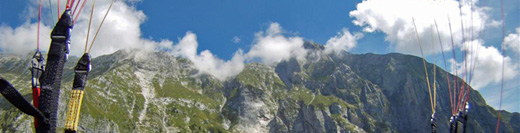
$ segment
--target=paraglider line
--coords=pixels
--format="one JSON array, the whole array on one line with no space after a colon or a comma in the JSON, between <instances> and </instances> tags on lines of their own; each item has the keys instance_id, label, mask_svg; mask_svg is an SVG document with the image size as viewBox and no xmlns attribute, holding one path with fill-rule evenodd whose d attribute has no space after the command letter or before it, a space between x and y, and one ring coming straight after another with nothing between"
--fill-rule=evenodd
<instances>
[{"instance_id":1,"label":"paraglider line","mask_svg":"<svg viewBox=\"0 0 520 133\"><path fill-rule=\"evenodd\" d=\"M87 0L84 0L78 12L78 15L77 13L73 21L73 23L74 25L80 15L83 8Z\"/></svg>"},{"instance_id":2,"label":"paraglider line","mask_svg":"<svg viewBox=\"0 0 520 133\"><path fill-rule=\"evenodd\" d=\"M85 45L85 53L87 53L87 50L88 40L90 32L92 19L93 14L96 0L94 0L93 4L92 5L90 17L89 22L87 33Z\"/></svg>"},{"instance_id":3,"label":"paraglider line","mask_svg":"<svg viewBox=\"0 0 520 133\"><path fill-rule=\"evenodd\" d=\"M496 132L497 133L499 132L500 123L501 113L502 99L503 95L504 81L504 70L505 60L505 56L503 56L502 59L502 70L501 85L500 98L499 109L497 121ZM504 46L505 48L504 42L505 36L504 13L503 0L500 1L501 5L501 10L502 28L502 36L503 40L502 42L502 46L501 51L502 49L502 54L505 55L505 53Z\"/></svg>"},{"instance_id":4,"label":"paraglider line","mask_svg":"<svg viewBox=\"0 0 520 133\"><path fill-rule=\"evenodd\" d=\"M434 109L434 107L431 93L431 89L428 76L426 64L424 57L423 50L422 52L422 47L420 41L420 40L417 29L414 18L412 18L413 23L414 27L415 34L417 39L421 54L422 58L423 58L423 62L427 83L429 94L430 101L431 105L432 112L436 111Z\"/></svg>"},{"instance_id":5,"label":"paraglider line","mask_svg":"<svg viewBox=\"0 0 520 133\"><path fill-rule=\"evenodd\" d=\"M79 1L77 2L78 4L77 3L72 14L72 16L74 16L76 12L76 11L78 8L79 3L81 3L81 0L77 0Z\"/></svg>"},{"instance_id":6,"label":"paraglider line","mask_svg":"<svg viewBox=\"0 0 520 133\"><path fill-rule=\"evenodd\" d=\"M40 50L39 45L40 30L41 16L41 0L39 0L39 8L38 17L37 32L37 51L38 51Z\"/></svg>"},{"instance_id":7,"label":"paraglider line","mask_svg":"<svg viewBox=\"0 0 520 133\"><path fill-rule=\"evenodd\" d=\"M52 24L55 24L55 18L53 17L55 17L52 9L53 9L52 5L51 0L48 0L48 1L50 8L49 7L52 19Z\"/></svg>"},{"instance_id":8,"label":"paraglider line","mask_svg":"<svg viewBox=\"0 0 520 133\"><path fill-rule=\"evenodd\" d=\"M102 20L99 27L98 28L96 32L89 48L87 52L88 53L90 53L91 50L93 45L100 30L108 14L111 9L112 6L114 2L114 0L112 0L112 1L109 7Z\"/></svg>"},{"instance_id":9,"label":"paraglider line","mask_svg":"<svg viewBox=\"0 0 520 133\"><path fill-rule=\"evenodd\" d=\"M436 20L434 19L435 26L436 28L437 34L439 41L440 47L441 45L441 50L443 58L445 68L449 68L447 66L444 50L442 42L438 28L438 26ZM451 111L452 115L454 113L453 110L453 101L451 87L449 75L450 74L446 73L447 81L449 90L450 102L450 108L452 112Z\"/></svg>"}]
</instances>

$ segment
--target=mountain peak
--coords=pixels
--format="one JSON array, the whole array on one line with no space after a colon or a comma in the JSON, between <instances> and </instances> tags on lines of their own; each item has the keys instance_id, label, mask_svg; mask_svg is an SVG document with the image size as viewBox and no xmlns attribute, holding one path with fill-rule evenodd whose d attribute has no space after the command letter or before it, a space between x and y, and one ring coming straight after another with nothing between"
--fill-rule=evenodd
<instances>
[{"instance_id":1,"label":"mountain peak","mask_svg":"<svg viewBox=\"0 0 520 133\"><path fill-rule=\"evenodd\" d=\"M231 80L220 81L210 75L200 74L192 62L184 58L177 57L165 52L145 52L137 50L123 50L107 55L100 56L93 59L93 69L89 74L80 124L84 132L129 132L133 131L144 132L163 132L167 131L190 132L245 132L249 131L268 132L423 132L429 132L429 118L431 111L421 58L400 54L350 54L346 52L330 55L319 52L324 46L310 42L305 42L305 48L315 50L308 55L306 61L301 61L294 58L281 62L275 66L268 66L258 63L245 64L244 70ZM488 106L478 92L472 90L469 103L473 108L469 111L470 119L468 132L493 132L494 128L496 110ZM0 70L0 76L5 77L25 94L30 96L31 91L26 86L30 83L29 71L23 68L29 59L15 58L8 56L1 56L0 68L14 68ZM31 132L32 119L13 108L0 108L0 117L6 118L0 128L6 131L14 131ZM437 121L448 122L449 108L447 85L444 75L449 74L444 71L437 71L438 99ZM60 99L60 114L64 114L68 100L73 74L73 67L77 59L70 59L64 70L63 94ZM504 110L501 131L512 132L520 130L519 113L509 113ZM449 129L446 124L438 124L438 131L445 132ZM6 99L0 99L0 105L7 105ZM433 69L433 64L427 64L428 71Z\"/></svg>"},{"instance_id":2,"label":"mountain peak","mask_svg":"<svg viewBox=\"0 0 520 133\"><path fill-rule=\"evenodd\" d=\"M315 43L311 41L305 41L303 45L304 48L310 50L323 50L325 49L323 45Z\"/></svg>"}]
</instances>

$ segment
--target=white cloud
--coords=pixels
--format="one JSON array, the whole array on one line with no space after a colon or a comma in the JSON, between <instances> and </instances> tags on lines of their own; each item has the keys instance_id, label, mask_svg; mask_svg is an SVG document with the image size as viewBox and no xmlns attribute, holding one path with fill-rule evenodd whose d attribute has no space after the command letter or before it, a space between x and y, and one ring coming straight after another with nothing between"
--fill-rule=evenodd
<instances>
[{"instance_id":1,"label":"white cloud","mask_svg":"<svg viewBox=\"0 0 520 133\"><path fill-rule=\"evenodd\" d=\"M122 49L139 49L143 51L138 54L146 55L146 52L155 51L166 51L171 53L175 56L184 57L190 60L201 73L208 74L215 76L218 80L225 80L238 74L242 71L246 60L253 60L258 59L269 65L273 65L281 61L294 57L301 59L304 58L306 51L303 47L303 39L300 37L286 37L282 35L283 28L277 23L272 23L267 30L256 33L256 38L254 43L248 53L244 54L242 50L238 50L230 60L222 60L207 50L197 53L198 43L195 33L187 32L185 36L179 40L178 45L173 45L173 41L167 40L156 41L142 37L140 26L146 19L146 15L141 11L123 1L116 1L109 13L98 35L90 54L95 57L106 54L109 54ZM27 23L15 28L8 26L0 26L0 49L4 52L8 52L22 54L26 54L30 51L35 49L36 41L36 23L30 23L31 19L27 19ZM76 56L81 56L85 49L85 43L90 15L91 9L92 1L88 1L85 5L81 14L72 31L71 46L71 55ZM91 30L89 38L89 45L105 14L111 1L97 1L94 11ZM50 42L49 35L51 31L50 21L48 24L43 23L41 27L41 48L44 52L48 49ZM38 7L33 0L26 12L30 12ZM234 37L233 42L239 42L240 38ZM49 9L49 4L44 3L43 7ZM52 4L54 8L58 5L55 1ZM35 16L31 16L33 20Z\"/></svg>"},{"instance_id":2,"label":"white cloud","mask_svg":"<svg viewBox=\"0 0 520 133\"><path fill-rule=\"evenodd\" d=\"M100 30L96 40L93 46L90 54L95 57L100 55L109 54L121 49L128 48L140 48L150 44L161 44L159 43L152 43L153 41L141 38L140 24L143 23L146 17L142 11L136 10L125 3L117 0L114 4ZM74 28L71 37L71 55L81 55L84 51L84 47L88 26L88 20L90 16L90 8L86 8L86 6ZM104 3L97 2L94 11L95 11L92 20L92 24L89 39L89 45L105 14L109 5L109 1L104 1ZM85 5L91 5L90 3Z\"/></svg>"},{"instance_id":3,"label":"white cloud","mask_svg":"<svg viewBox=\"0 0 520 133\"><path fill-rule=\"evenodd\" d=\"M239 37L235 36L232 38L232 42L236 44L241 42L241 39Z\"/></svg>"},{"instance_id":4,"label":"white cloud","mask_svg":"<svg viewBox=\"0 0 520 133\"><path fill-rule=\"evenodd\" d=\"M279 23L271 23L268 29L264 32L260 32L256 33L255 41L252 47L248 53L247 56L248 59L260 59L264 63L268 65L273 65L281 61L291 59L289 58L294 57L300 60L304 59L307 51L303 46L303 38L299 37L286 37L282 35L282 29Z\"/></svg>"},{"instance_id":5,"label":"white cloud","mask_svg":"<svg viewBox=\"0 0 520 133\"><path fill-rule=\"evenodd\" d=\"M256 33L255 38L250 50L246 53L241 50L236 51L233 57L229 60L222 60L208 50L197 53L198 44L196 34L189 32L179 40L178 44L174 45L174 42L166 39L160 41L156 41L142 37L140 26L146 19L146 15L141 11L128 4L137 1L116 1L113 5L98 35L90 53L94 57L115 52L122 49L140 49L144 51L166 51L175 56L184 57L193 62L195 67L202 73L212 75L221 80L225 80L240 73L244 67L245 61L260 61L267 65L275 65L281 61L287 60L291 58L304 59L307 52L303 47L303 38L296 36L284 36L282 27L277 23L271 23L267 29ZM36 23L31 23L35 16L30 16L26 23L18 27L0 26L0 49L4 52L8 52L21 54L25 54L35 49L36 41ZM72 31L71 45L70 54L74 56L81 56L85 50L85 44L87 32L91 9L92 1L88 1L82 11ZM352 35L346 29L330 40L328 46L348 50L355 46L356 35ZM89 38L89 45L105 14L111 1L97 1L94 11L91 30ZM44 21L41 27L41 49L46 52L50 43L49 35L53 24L49 21ZM32 12L37 6L33 0L26 12ZM48 10L51 6L47 3L43 3L43 10ZM241 41L239 37L234 37L232 41L236 43ZM54 0L51 7L56 8L57 4ZM47 16L51 17L48 12Z\"/></svg>"},{"instance_id":6,"label":"white cloud","mask_svg":"<svg viewBox=\"0 0 520 133\"><path fill-rule=\"evenodd\" d=\"M176 56L184 57L190 60L200 72L200 73L204 73L209 74L214 76L219 80L223 81L229 78L237 75L243 70L244 66L244 56L242 50L238 50L232 58L231 60L225 61L219 58L212 54L209 50L205 50L198 54L197 53L198 44L196 35L188 31L185 36L181 39L177 45L173 46L172 54Z\"/></svg>"},{"instance_id":7,"label":"white cloud","mask_svg":"<svg viewBox=\"0 0 520 133\"><path fill-rule=\"evenodd\" d=\"M198 44L196 34L189 32L187 32L185 36L179 40L178 44L174 45L170 50L173 55L186 58L194 63L195 67L202 73L209 74L214 76L221 81L226 80L239 74L243 70L246 60L253 60L258 59L268 65L274 65L284 60L287 60L293 57L300 59L303 59L307 51L303 47L303 39L300 37L286 37L282 35L283 28L277 23L271 23L269 27L265 32L263 31L257 32L255 41L248 53L244 54L240 48L230 60L225 61L217 57L208 50L204 50L197 54ZM155 45L159 47L164 45Z\"/></svg>"},{"instance_id":8,"label":"white cloud","mask_svg":"<svg viewBox=\"0 0 520 133\"><path fill-rule=\"evenodd\" d=\"M471 86L475 89L480 89L487 86L491 83L500 83L502 79L502 63L504 59L504 73L503 77L505 81L511 80L518 76L518 69L520 66L518 63L513 62L511 58L507 56L505 58L498 49L492 46L482 46L483 42L479 40L475 40L464 43L466 50L468 50L468 53L464 61L458 62L456 63L451 59L452 64L457 65L457 68L459 75L465 75L462 73L466 70L465 62L469 71L473 64L474 66L474 70L472 73L472 77ZM474 50L469 50L471 45L475 46Z\"/></svg>"},{"instance_id":9,"label":"white cloud","mask_svg":"<svg viewBox=\"0 0 520 133\"><path fill-rule=\"evenodd\" d=\"M487 26L492 27L496 27L494 28L501 26L502 24L502 22L500 21L495 20L491 20L490 22L486 24Z\"/></svg>"},{"instance_id":10,"label":"white cloud","mask_svg":"<svg viewBox=\"0 0 520 133\"><path fill-rule=\"evenodd\" d=\"M519 77L520 65L517 59L502 54L500 50L493 46L485 46L479 34L486 29L499 27L502 22L497 20L492 20L490 14L495 11L489 7L479 7L478 0L463 1L459 10L459 1L453 0L436 1L432 0L365 0L357 5L357 9L349 13L352 18L355 25L362 27L364 32L383 32L386 36L384 40L390 42L391 46L395 51L409 54L420 55L419 47L412 18L414 19L422 48L426 56L430 55L437 56L441 52L438 46L437 32L434 21L438 23L439 35L444 46L443 50L451 53L455 46L455 53L461 53L468 52L465 58L461 61L461 55L457 55L457 61L452 57L447 59L456 67L452 72L457 70L460 76L464 78L462 72L465 67L465 61L467 61L468 69L475 65L472 77L471 86L475 89L486 92L497 88L492 85L500 84L502 79L502 64L504 59L504 72L503 79L506 83L516 82L514 77ZM520 53L518 37L520 28L517 28L517 33L509 34L504 40L507 49ZM450 19L453 36L450 33L448 17ZM454 47L452 47L451 36L453 39Z\"/></svg>"},{"instance_id":11,"label":"white cloud","mask_svg":"<svg viewBox=\"0 0 520 133\"><path fill-rule=\"evenodd\" d=\"M441 51L433 49L431 45L431 41L438 41L437 37L437 33L434 26L434 19L437 21L439 32L444 45L451 44L449 28L448 15L451 20L451 23L455 45L459 44L463 41L462 36L461 20L458 1L451 0L443 1L421 0L367 0L358 4L356 10L350 12L350 16L354 18L353 23L364 28L364 32L373 32L380 31L386 34L385 40L391 42L396 51L411 54L420 55L419 48L415 35L412 18L414 18L417 29L425 54L433 54ZM475 37L483 29L481 24L486 21L488 17L485 12L490 9L475 6L473 3L466 2L462 4L462 19L464 20L465 36L468 37L472 28ZM452 47L444 47L444 50L450 50ZM473 13L471 8L473 4ZM469 21L473 18L473 22Z\"/></svg>"},{"instance_id":12,"label":"white cloud","mask_svg":"<svg viewBox=\"0 0 520 133\"><path fill-rule=\"evenodd\" d=\"M520 27L517 27L516 29L516 33L512 33L508 35L508 36L504 38L504 43L506 47L506 48L510 49L518 54L520 54Z\"/></svg>"},{"instance_id":13,"label":"white cloud","mask_svg":"<svg viewBox=\"0 0 520 133\"><path fill-rule=\"evenodd\" d=\"M100 55L109 54L121 49L128 48L142 48L149 47L146 45L165 45L165 41L157 42L142 38L141 35L140 25L145 21L146 17L143 12L132 7L121 1L116 1L108 15L98 35L90 54L95 57ZM0 47L4 52L8 52L20 54L25 54L35 49L36 43L36 23L28 23L31 21L28 19L26 24L20 26L15 28L7 26L0 26ZM81 56L85 50L85 42L91 9L92 1L88 1L82 11L71 33L71 41L70 54L74 56ZM94 12L89 40L89 46L96 31L100 25L101 21L105 14L111 1L97 1ZM40 35L40 47L42 51L47 51L50 44L49 34L51 33L50 24L42 23ZM48 8L50 4L44 3L43 8ZM57 8L57 3L53 2L53 7ZM30 10L38 7L31 7L26 10ZM38 5L30 4L30 6L36 6Z\"/></svg>"},{"instance_id":14,"label":"white cloud","mask_svg":"<svg viewBox=\"0 0 520 133\"><path fill-rule=\"evenodd\" d=\"M18 27L14 28L4 25L0 26L0 48L2 52L18 54L22 55L26 54L30 51L35 50L37 46L37 23L26 23ZM40 50L47 50L50 44L50 39L48 33L52 32L49 26L41 25L40 30Z\"/></svg>"},{"instance_id":15,"label":"white cloud","mask_svg":"<svg viewBox=\"0 0 520 133\"><path fill-rule=\"evenodd\" d=\"M361 33L357 33L353 35L345 28L344 29L343 27L342 32L338 32L337 36L332 37L326 42L325 47L325 52L328 53L337 53L343 50L347 51L353 48L357 45L357 40L361 38L363 36Z\"/></svg>"}]
</instances>

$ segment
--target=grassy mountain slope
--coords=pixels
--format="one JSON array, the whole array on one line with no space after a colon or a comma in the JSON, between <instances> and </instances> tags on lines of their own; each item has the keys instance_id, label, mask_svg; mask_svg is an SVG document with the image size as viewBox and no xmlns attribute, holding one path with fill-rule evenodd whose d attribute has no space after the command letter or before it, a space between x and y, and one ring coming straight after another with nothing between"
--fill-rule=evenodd
<instances>
[{"instance_id":1,"label":"grassy mountain slope","mask_svg":"<svg viewBox=\"0 0 520 133\"><path fill-rule=\"evenodd\" d=\"M218 80L210 75L200 74L191 62L183 58L174 57L166 53L159 52L131 51L121 51L93 59L93 71L90 72L81 113L80 130L87 132L350 132L429 132L429 117L431 113L428 91L424 80L424 71L421 58L399 54L376 55L372 54L351 54L344 52L337 54L328 54L322 53L323 46L312 43L304 43L309 52L305 60L290 59L275 66L267 66L256 63L247 64L242 72L235 77L224 82ZM29 56L1 55L0 60L0 75L10 81L30 101L30 74L28 68ZM477 91L472 91L470 103L471 107L468 129L472 132L492 132L496 123L496 110L488 106ZM32 118L21 113L4 99L0 97L0 132L32 132ZM448 130L449 103L445 71L439 70L437 74L438 97L437 114L439 131L444 132ZM63 120L72 84L73 69L78 58L70 58L66 66L60 99L60 111L59 119ZM520 131L520 114L504 112L501 130L505 132ZM63 128L64 120L58 123L59 129ZM428 64L429 71L433 70L433 64Z\"/></svg>"}]
</instances>

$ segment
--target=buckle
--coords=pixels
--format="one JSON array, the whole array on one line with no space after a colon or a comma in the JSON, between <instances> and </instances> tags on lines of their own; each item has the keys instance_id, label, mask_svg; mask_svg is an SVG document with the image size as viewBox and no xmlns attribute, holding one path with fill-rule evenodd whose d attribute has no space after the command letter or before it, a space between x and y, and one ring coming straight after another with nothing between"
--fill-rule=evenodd
<instances>
[{"instance_id":1,"label":"buckle","mask_svg":"<svg viewBox=\"0 0 520 133\"><path fill-rule=\"evenodd\" d=\"M89 54L87 53L85 53L79 60L75 68L75 72L78 73L88 73L91 69L91 58Z\"/></svg>"},{"instance_id":2,"label":"buckle","mask_svg":"<svg viewBox=\"0 0 520 133\"><path fill-rule=\"evenodd\" d=\"M36 51L31 61L32 82L33 88L39 86L39 80L38 80L42 74L44 70L44 58L40 51Z\"/></svg>"}]
</instances>

